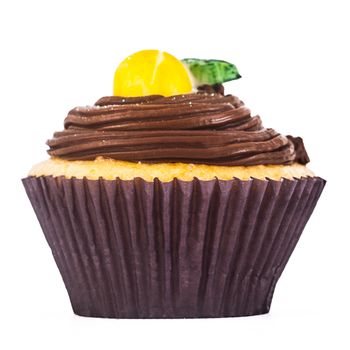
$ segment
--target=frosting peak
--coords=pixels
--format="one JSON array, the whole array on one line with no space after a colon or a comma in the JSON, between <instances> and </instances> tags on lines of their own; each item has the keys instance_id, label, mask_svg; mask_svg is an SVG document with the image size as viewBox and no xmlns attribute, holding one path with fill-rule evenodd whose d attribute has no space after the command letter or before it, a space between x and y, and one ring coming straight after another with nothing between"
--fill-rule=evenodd
<instances>
[{"instance_id":1,"label":"frosting peak","mask_svg":"<svg viewBox=\"0 0 350 350\"><path fill-rule=\"evenodd\" d=\"M267 129L263 127L259 116L251 116L250 111L241 100L234 96L217 93L197 93L166 97L157 95L129 98L114 96L101 98L92 107L77 107L70 111L64 122L64 131L58 132L47 143L50 148L48 152L51 156L72 160L91 160L99 156L121 160L148 162L176 162L224 165L291 164L296 158L293 139L281 135L272 129Z\"/></svg>"}]
</instances>

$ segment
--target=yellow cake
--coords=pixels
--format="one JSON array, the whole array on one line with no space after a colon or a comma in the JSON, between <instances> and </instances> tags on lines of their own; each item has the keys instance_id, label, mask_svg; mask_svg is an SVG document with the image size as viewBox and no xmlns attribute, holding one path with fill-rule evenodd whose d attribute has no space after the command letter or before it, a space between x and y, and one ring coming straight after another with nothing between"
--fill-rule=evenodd
<instances>
[{"instance_id":1,"label":"yellow cake","mask_svg":"<svg viewBox=\"0 0 350 350\"><path fill-rule=\"evenodd\" d=\"M94 160L88 161L82 161L80 160L72 161L56 158L52 158L35 165L29 172L29 176L63 176L66 178L70 178L74 177L80 179L84 178L95 180L101 177L108 180L112 180L119 178L122 180L130 180L139 177L151 183L157 177L160 181L167 182L171 181L175 178L186 181L190 181L194 178L201 180L211 180L217 178L221 180L229 180L234 178L238 178L242 180L248 180L251 178L263 179L267 178L277 180L284 178L290 179L310 176L314 176L313 172L304 165L298 163L294 163L290 165L266 165L244 166L218 166L202 164L178 163L161 163L151 164L139 162L132 162L109 159L99 157Z\"/></svg>"}]
</instances>

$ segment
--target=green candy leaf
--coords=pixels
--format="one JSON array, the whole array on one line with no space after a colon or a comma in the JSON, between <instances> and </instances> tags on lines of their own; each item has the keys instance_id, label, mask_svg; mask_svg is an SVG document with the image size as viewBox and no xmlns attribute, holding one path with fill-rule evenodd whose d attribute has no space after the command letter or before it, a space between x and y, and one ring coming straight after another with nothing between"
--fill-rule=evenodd
<instances>
[{"instance_id":1,"label":"green candy leaf","mask_svg":"<svg viewBox=\"0 0 350 350\"><path fill-rule=\"evenodd\" d=\"M194 77L198 86L206 84L210 84L210 85L223 83L229 81L241 78L236 66L233 64L225 61L212 59L208 60L191 58L187 58L182 60Z\"/></svg>"}]
</instances>

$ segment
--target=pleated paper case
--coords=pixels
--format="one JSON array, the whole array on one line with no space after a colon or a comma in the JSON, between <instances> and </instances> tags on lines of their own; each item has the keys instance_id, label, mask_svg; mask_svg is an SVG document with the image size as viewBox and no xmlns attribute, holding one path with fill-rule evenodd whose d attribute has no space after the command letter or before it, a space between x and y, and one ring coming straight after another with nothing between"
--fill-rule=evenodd
<instances>
[{"instance_id":1,"label":"pleated paper case","mask_svg":"<svg viewBox=\"0 0 350 350\"><path fill-rule=\"evenodd\" d=\"M316 204L325 184L324 180L318 177L276 181L254 179L243 181L238 179L203 181L197 179L187 182L175 179L170 182L162 182L156 179L151 183L138 178L129 181L119 180L93 180L46 176L24 178L23 183L65 284L74 312L79 315L86 316L116 318L180 318L244 316L268 313L276 284Z\"/></svg>"}]
</instances>

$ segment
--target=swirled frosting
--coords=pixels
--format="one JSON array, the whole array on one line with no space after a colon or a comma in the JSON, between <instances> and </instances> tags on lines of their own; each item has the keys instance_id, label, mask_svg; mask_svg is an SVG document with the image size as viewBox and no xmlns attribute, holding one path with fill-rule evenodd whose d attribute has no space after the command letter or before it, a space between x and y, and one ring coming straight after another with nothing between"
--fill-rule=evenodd
<instances>
[{"instance_id":1,"label":"swirled frosting","mask_svg":"<svg viewBox=\"0 0 350 350\"><path fill-rule=\"evenodd\" d=\"M251 116L250 110L235 96L216 93L199 92L190 94L168 97L155 95L151 96L127 98L121 97L104 97L97 101L94 106L73 108L64 121L64 131L55 132L53 138L47 141L49 148L48 152L51 156L72 160L92 160L99 156L121 160L148 162L179 162L224 165L290 164L297 158L293 141L273 130L263 127L259 116Z\"/></svg>"}]
</instances>

